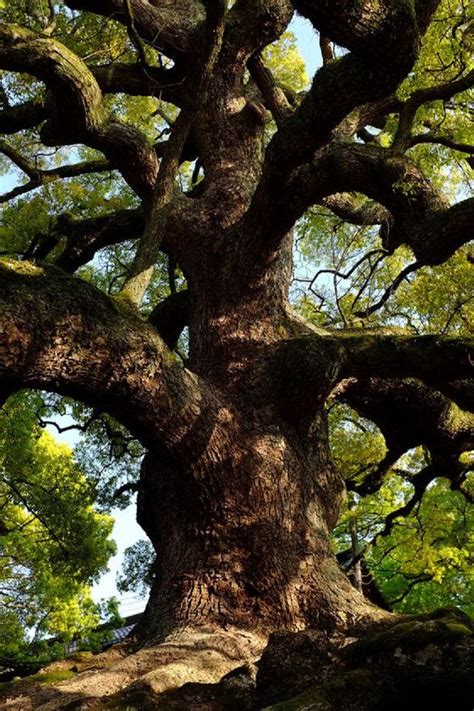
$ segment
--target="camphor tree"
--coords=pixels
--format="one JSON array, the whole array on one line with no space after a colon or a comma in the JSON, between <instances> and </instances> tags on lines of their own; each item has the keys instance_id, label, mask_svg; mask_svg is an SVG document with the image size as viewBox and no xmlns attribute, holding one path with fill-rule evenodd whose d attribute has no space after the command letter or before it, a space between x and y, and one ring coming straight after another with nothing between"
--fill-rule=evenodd
<instances>
[{"instance_id":1,"label":"camphor tree","mask_svg":"<svg viewBox=\"0 0 474 711\"><path fill-rule=\"evenodd\" d=\"M402 280L417 269L435 268L462 253L470 236L474 203L443 169L433 170L430 151L440 151L456 166L471 155L463 122L469 110L466 94L474 77L465 61L470 36L466 6L453 0L294 0L201 0L70 0L63 3L10 3L0 29L0 67L4 72L0 128L7 135L1 153L27 175L27 182L8 192L0 280L0 384L3 399L19 388L41 389L72 398L121 422L146 450L138 486L138 519L157 552L155 580L137 639L142 645L162 643L163 663L182 656L189 675L200 650L214 660L217 677L262 649L271 631L315 628L330 634L348 634L388 617L356 591L337 562L329 543L345 494L345 484L329 452L327 410L338 399L380 427L388 446L385 457L353 485L373 492L403 452L423 444L430 461L411 481L418 497L436 476L448 477L453 488L464 489L466 472L462 454L472 447L472 343L460 329L441 333L410 329L394 313L384 331L370 301L332 325L325 322L324 309L306 321L290 304L294 226L310 207L322 206L348 225L364 226L381 264L400 264L400 272L379 300L389 304ZM295 12L308 19L320 36L324 62L306 91L283 84L267 67L265 49L282 37ZM38 187L49 199L43 208L17 200ZM440 59L436 68L416 70L426 52ZM374 264L368 260L377 291L384 292ZM197 660L193 678L209 678ZM169 292L166 297L161 276L169 271Z\"/></svg>"}]
</instances>

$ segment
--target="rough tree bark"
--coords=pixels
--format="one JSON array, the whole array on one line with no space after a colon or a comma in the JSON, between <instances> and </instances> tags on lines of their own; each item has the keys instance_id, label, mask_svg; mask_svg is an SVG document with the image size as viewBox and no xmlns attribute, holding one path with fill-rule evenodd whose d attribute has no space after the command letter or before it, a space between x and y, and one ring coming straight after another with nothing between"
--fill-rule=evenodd
<instances>
[{"instance_id":1,"label":"rough tree bark","mask_svg":"<svg viewBox=\"0 0 474 711\"><path fill-rule=\"evenodd\" d=\"M383 1L352 4L344 2L237 1L228 11L223 3L189 1L177 3L131 0L134 29L143 40L174 59L173 69L157 71L155 80L135 66L110 68L88 66L57 40L9 24L0 25L0 68L36 75L48 88L47 102L5 108L0 122L10 132L43 122L40 135L47 145L82 143L100 150L141 198L142 208L79 222L66 216L58 221L49 243L37 243L30 256L43 259L65 237L55 266L3 259L0 268L0 385L6 397L14 388L29 387L54 391L102 408L122 423L147 447L139 485L138 519L158 552L156 579L138 635L141 644L169 642L193 633L232 631L255 635L257 651L272 630L319 628L330 634L352 630L387 617L352 587L330 549L330 533L339 515L346 487L330 458L325 407L327 400L338 396L383 425L384 406L403 387L403 402L416 408L427 402L420 387L464 413L457 426L440 415L418 437L429 445L441 432L452 461L470 442L469 386L474 355L472 344L429 335L423 338L316 330L294 314L287 298L292 270L292 226L308 206L323 201L356 223L364 220L363 210L344 192L357 190L379 203L367 219L391 224L383 239L388 251L407 243L421 263L439 263L468 239L472 200L450 207L403 151L353 143L348 138L395 106L393 94L414 63L425 30L438 2ZM257 101L243 80L247 61L284 32L295 9L310 19L325 38L351 50L342 59L326 61L299 107L293 107L266 76ZM137 295L145 292L154 263L136 261L129 278L141 277L140 288L111 297L69 274L106 246L132 237L145 252L152 232L151 255L161 248L178 263L188 283L187 297L172 295L145 322ZM148 93L158 85L162 96L189 112L173 143L173 131L160 168L158 151L136 129L114 119L104 108L103 95L110 92ZM192 193L182 194L172 184L185 142L191 140L203 167L204 180ZM127 2L72 0L64 4L76 10L90 10L128 25ZM196 98L182 97L177 86L199 61L205 64L206 77ZM183 326L189 326L189 360L184 369L171 351ZM266 110L272 107L279 127L264 153L261 148ZM175 166L165 174L168 187L159 184L163 164ZM410 194L399 189L401 179L412 181Z\"/></svg>"}]
</instances>

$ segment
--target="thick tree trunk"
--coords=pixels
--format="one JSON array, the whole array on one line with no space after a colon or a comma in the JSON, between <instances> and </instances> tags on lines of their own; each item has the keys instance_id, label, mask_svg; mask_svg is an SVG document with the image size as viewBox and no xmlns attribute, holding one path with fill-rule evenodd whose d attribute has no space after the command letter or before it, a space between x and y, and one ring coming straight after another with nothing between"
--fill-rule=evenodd
<instances>
[{"instance_id":1,"label":"thick tree trunk","mask_svg":"<svg viewBox=\"0 0 474 711\"><path fill-rule=\"evenodd\" d=\"M245 285L245 265L237 264L227 244L201 264L198 284L192 272L187 275L190 288L190 366L222 398L214 421L195 421L173 449L150 451L143 464L138 503L138 520L153 543L157 554L156 580L144 618L137 632L140 640L155 643L189 630L234 628L265 635L276 629L299 630L317 626L331 633L377 617L381 613L357 592L339 567L330 545L330 533L337 520L344 495L344 484L330 458L324 402L332 381L334 354L321 351L317 384L303 410L283 393L291 375L279 366L275 356L280 344L301 329L287 303L292 269L292 240L289 234L284 244L260 275L251 275Z\"/></svg>"},{"instance_id":2,"label":"thick tree trunk","mask_svg":"<svg viewBox=\"0 0 474 711\"><path fill-rule=\"evenodd\" d=\"M139 486L138 519L157 550L156 579L136 640L143 648L101 673L81 676L61 688L50 708L102 707L101 697L121 689L163 691L191 680L211 683L259 653L274 629L297 632L294 649L305 636L316 650L315 669L324 676L344 664L348 674L361 669L336 656L327 639L388 617L364 598L338 566L329 538L343 502L344 485L330 458L325 407L328 397L343 398L387 432L388 457L361 485L369 492L402 451L422 443L430 448L433 464L414 478L415 496L404 509L410 509L437 470L460 487L459 457L472 443L472 415L459 408L472 409L472 348L458 338L371 336L370 331L319 331L297 320L289 305L293 227L308 208L321 203L356 225L380 224L387 255L403 243L413 248L418 266L439 264L469 239L473 200L451 206L404 152L420 138L412 135L417 109L429 100L448 99L472 85L471 74L415 92L404 102L395 93L418 57L420 40L440 0L338 2L295 0L225 3L68 0L65 6L94 12L122 23L143 60L143 41L173 59L173 68L135 63L92 67L55 38L6 23L0 26L0 67L8 71L28 73L44 83L49 93L45 105L3 107L7 133L39 125L43 144L57 146L81 143L104 153L106 165L118 170L143 204L139 208L73 221L61 218L47 240L33 241L27 253L74 271L104 247L136 238L137 254L118 299L49 265L0 260L0 402L19 387L45 389L77 399L118 419L147 450ZM322 37L350 51L321 67L304 97L284 93L263 66L260 52L283 34L295 10L308 19ZM124 91L172 103L181 110L166 140L153 145L139 129L111 113L104 94ZM188 291L159 303L147 323L138 308L151 280L160 247L184 275ZM390 149L351 140L358 132L380 124L390 112L401 112L398 129ZM188 193L178 188L178 165L187 158L196 159L204 177ZM50 179L54 171L38 170L11 147L5 152L30 179L27 190ZM185 369L172 353L185 321L189 328L189 361ZM345 705L348 683L329 705L330 691L322 688L316 702L330 709ZM391 678L369 708L391 704L394 685ZM393 640L394 657L405 668L404 629ZM365 679L368 690L387 670L378 668ZM363 664L374 664L379 647L369 647ZM54 170L56 175L79 174L75 164ZM268 110L279 128L268 141ZM423 652L414 663L442 666ZM465 150L429 133L427 139ZM362 202L351 193L363 194L377 204ZM57 259L53 253L66 238L66 246ZM83 163L80 174L98 167ZM86 694L92 694L99 705L89 705Z\"/></svg>"},{"instance_id":3,"label":"thick tree trunk","mask_svg":"<svg viewBox=\"0 0 474 711\"><path fill-rule=\"evenodd\" d=\"M233 628L266 634L276 629L299 630L309 627L321 628L331 633L377 617L379 613L353 587L339 567L329 544L330 527L334 525L342 498L342 484L329 459L324 425L320 425L319 439L311 455L303 451L295 438L277 428L255 423L234 438L206 442L186 469L179 470L162 456L149 454L143 463L138 519L154 544L157 555L156 579L139 633L141 640L159 642L174 633L199 629Z\"/></svg>"}]
</instances>

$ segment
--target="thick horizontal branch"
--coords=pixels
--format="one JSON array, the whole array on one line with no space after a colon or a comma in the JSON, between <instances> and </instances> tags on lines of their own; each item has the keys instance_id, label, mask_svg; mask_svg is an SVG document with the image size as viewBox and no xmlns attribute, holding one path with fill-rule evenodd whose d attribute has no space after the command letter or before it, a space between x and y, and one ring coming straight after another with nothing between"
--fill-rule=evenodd
<instances>
[{"instance_id":1,"label":"thick horizontal branch","mask_svg":"<svg viewBox=\"0 0 474 711\"><path fill-rule=\"evenodd\" d=\"M58 219L49 243L38 244L38 250L33 254L37 258L44 258L55 245L65 236L66 242L63 251L56 260L56 264L67 272L72 273L91 260L100 249L129 240L135 240L140 238L144 228L144 216L141 208L135 209L126 209L94 218L80 220L64 215Z\"/></svg>"},{"instance_id":2,"label":"thick horizontal branch","mask_svg":"<svg viewBox=\"0 0 474 711\"><path fill-rule=\"evenodd\" d=\"M268 244L278 235L288 230L311 204L324 203L342 217L358 224L378 222L384 226L381 233L383 247L390 253L402 244L408 245L415 254L417 266L441 264L459 248L472 239L474 200L470 198L449 207L446 199L424 176L415 163L405 156L376 145L334 143L317 153L312 163L304 166L293 174L280 200L268 206L266 217L261 220L258 228ZM381 205L377 211L374 206L361 208L360 213L355 207L338 193L357 190Z\"/></svg>"},{"instance_id":3,"label":"thick horizontal branch","mask_svg":"<svg viewBox=\"0 0 474 711\"><path fill-rule=\"evenodd\" d=\"M291 206L301 214L305 204L312 201L323 191L337 185L344 189L359 190L385 207L391 214L385 213L385 219L381 221L384 226L382 235L384 248L391 252L402 244L408 245L414 252L417 262L417 268L423 265L434 265L442 263L460 247L473 239L474 209L474 199L470 198L449 207L445 199L423 175L417 166L409 158L375 146L343 145L339 147L333 147L295 175L293 185L289 186L288 194L293 198Z\"/></svg>"},{"instance_id":4,"label":"thick horizontal branch","mask_svg":"<svg viewBox=\"0 0 474 711\"><path fill-rule=\"evenodd\" d=\"M386 248L392 250L401 243L407 241L414 225L422 221L428 216L447 207L447 201L424 176L414 162L407 158L377 145L347 144L342 143L331 145L317 154L312 162L295 172L288 186L288 193L293 199L293 209L301 215L306 205L320 200L325 194L329 196L336 192L355 190L366 195L387 209L392 215L393 226L386 235Z\"/></svg>"},{"instance_id":5,"label":"thick horizontal branch","mask_svg":"<svg viewBox=\"0 0 474 711\"><path fill-rule=\"evenodd\" d=\"M415 379L403 380L369 378L367 379L352 379L346 383L339 397L341 401L347 403L361 415L375 423L381 431L385 439L388 450L387 456L374 471L369 472L357 486L350 486L362 494L373 493L381 484L386 472L402 454L415 447L422 445L429 449L433 465L436 469L438 476L444 476L456 481L460 475L459 458L460 454L471 449L474 445L474 413L461 408L445 395Z\"/></svg>"},{"instance_id":6,"label":"thick horizontal branch","mask_svg":"<svg viewBox=\"0 0 474 711\"><path fill-rule=\"evenodd\" d=\"M175 60L191 59L196 53L199 47L199 31L205 16L203 4L194 0L182 0L178 3L173 0L160 0L152 3L147 0L130 0L130 7L136 32L145 41ZM127 10L127 4L121 0L66 0L65 4L72 9L89 11L115 20L127 26L130 20Z\"/></svg>"},{"instance_id":7,"label":"thick horizontal branch","mask_svg":"<svg viewBox=\"0 0 474 711\"><path fill-rule=\"evenodd\" d=\"M111 64L93 66L89 65L89 69L95 78L103 93L124 93L134 96L147 96L156 97L179 106L183 103L182 87L184 79L184 72L176 65L169 69L162 69L158 67L146 66L137 63L133 64L115 62Z\"/></svg>"},{"instance_id":8,"label":"thick horizontal branch","mask_svg":"<svg viewBox=\"0 0 474 711\"><path fill-rule=\"evenodd\" d=\"M134 208L120 210L91 218L77 219L66 213L58 217L52 230L47 234L38 234L34 239L27 253L27 259L44 260L60 242L64 244L63 250L55 260L56 265L68 273L73 273L80 267L92 260L97 252L107 247L141 238L145 225L145 216L142 208ZM176 254L182 242L191 229L193 217L192 206L187 198L183 197L172 204L169 217L170 230L161 246L162 252Z\"/></svg>"},{"instance_id":9,"label":"thick horizontal branch","mask_svg":"<svg viewBox=\"0 0 474 711\"><path fill-rule=\"evenodd\" d=\"M474 339L458 339L432 335L417 336L385 335L346 335L342 332L338 340L344 351L343 362L340 373L340 377L364 377L399 378L414 377L441 389L452 380L473 378L474 374Z\"/></svg>"},{"instance_id":10,"label":"thick horizontal branch","mask_svg":"<svg viewBox=\"0 0 474 711\"><path fill-rule=\"evenodd\" d=\"M210 396L206 395L196 377L179 366L151 325L147 325L136 311L119 300L109 297L93 286L53 268L9 260L1 260L0 268L0 385L9 389L27 387L49 390L72 397L109 413L125 426L146 446L155 446L160 443L170 451L178 452L197 418L201 418L200 433L204 415L212 410Z\"/></svg>"},{"instance_id":11,"label":"thick horizontal branch","mask_svg":"<svg viewBox=\"0 0 474 711\"><path fill-rule=\"evenodd\" d=\"M364 201L349 193L336 193L327 197L321 199L321 204L328 208L338 217L353 224L362 226L386 223L390 223L392 218L389 212L381 205L376 203Z\"/></svg>"},{"instance_id":12,"label":"thick horizontal branch","mask_svg":"<svg viewBox=\"0 0 474 711\"><path fill-rule=\"evenodd\" d=\"M329 335L313 334L285 341L278 346L272 358L272 368L275 373L282 410L289 418L297 420L311 419L311 414L330 396L334 397L344 392L352 379L365 380L373 378L394 380L416 378L454 399L452 382L467 383L474 377L474 339L455 339L429 335L425 336L381 335L372 333L341 331ZM283 378L282 373L293 373L293 378Z\"/></svg>"}]
</instances>

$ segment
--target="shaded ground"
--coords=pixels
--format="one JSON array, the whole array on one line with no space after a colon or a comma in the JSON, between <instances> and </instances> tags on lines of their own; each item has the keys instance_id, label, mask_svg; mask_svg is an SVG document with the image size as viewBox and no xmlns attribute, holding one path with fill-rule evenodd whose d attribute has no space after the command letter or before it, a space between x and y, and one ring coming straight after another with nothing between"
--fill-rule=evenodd
<instances>
[{"instance_id":1,"label":"shaded ground","mask_svg":"<svg viewBox=\"0 0 474 711\"><path fill-rule=\"evenodd\" d=\"M185 641L169 643L127 655L124 647L98 655L77 656L49 666L41 675L9 684L0 697L0 708L18 711L65 709L72 711L95 709L151 711L155 709L202 711L254 711L265 709L284 711L358 711L433 708L451 708L457 711L472 711L474 699L474 625L467 616L457 610L441 610L431 615L410 618L384 628L367 638L351 641L331 640L319 631L273 634L263 652L254 655L262 641L231 630L228 635L194 634ZM246 664L240 664L247 654ZM64 680L64 674L73 675Z\"/></svg>"}]
</instances>

